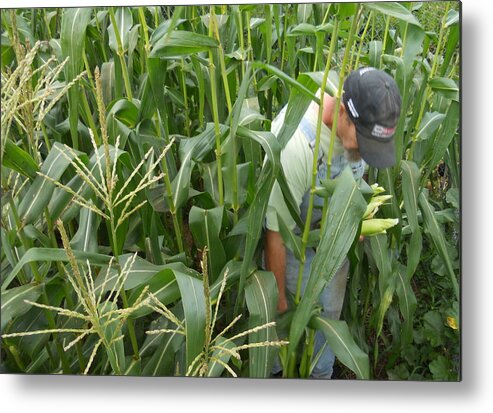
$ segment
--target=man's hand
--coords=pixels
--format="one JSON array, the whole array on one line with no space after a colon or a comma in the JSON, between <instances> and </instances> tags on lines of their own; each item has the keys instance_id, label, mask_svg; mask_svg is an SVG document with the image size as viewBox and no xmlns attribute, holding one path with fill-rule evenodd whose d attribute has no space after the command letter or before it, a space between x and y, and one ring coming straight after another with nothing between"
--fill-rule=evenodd
<instances>
[{"instance_id":1,"label":"man's hand","mask_svg":"<svg viewBox=\"0 0 493 413\"><path fill-rule=\"evenodd\" d=\"M287 311L288 307L287 299L285 294L279 294L279 298L277 308L278 313L282 314L283 313Z\"/></svg>"}]
</instances>

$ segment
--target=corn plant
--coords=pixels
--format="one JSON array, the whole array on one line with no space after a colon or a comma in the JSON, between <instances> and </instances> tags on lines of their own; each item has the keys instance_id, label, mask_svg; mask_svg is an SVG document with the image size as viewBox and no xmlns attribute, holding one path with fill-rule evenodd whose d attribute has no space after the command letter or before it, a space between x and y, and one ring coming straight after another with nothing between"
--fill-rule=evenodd
<instances>
[{"instance_id":1,"label":"corn plant","mask_svg":"<svg viewBox=\"0 0 493 413\"><path fill-rule=\"evenodd\" d=\"M2 210L0 234L2 362L8 372L166 376L270 377L275 360L279 360L285 378L309 377L318 356L313 351L314 330L321 330L337 357L335 377L364 379L459 380L460 344L460 176L459 3L455 2L388 2L131 7L2 10L1 121ZM319 186L312 179L308 220L302 220L287 184L280 155L313 100L320 105L316 145L320 145L323 104L315 94L320 87L340 102L346 75L359 66L373 66L389 72L396 80L402 96L402 109L396 132L396 165L389 169L368 169L367 180L355 181L349 170ZM263 225L270 193L276 181L301 232L300 237L280 222L281 237L303 266L306 248L317 248L305 295L299 290L294 298L295 308L280 316L276 312L278 288L273 274L262 269ZM347 255L351 265L342 318L336 321L321 316L316 299ZM315 197L324 198L321 227L312 231L309 224ZM285 121L276 137L271 131L271 121L287 104Z\"/></svg>"}]
</instances>

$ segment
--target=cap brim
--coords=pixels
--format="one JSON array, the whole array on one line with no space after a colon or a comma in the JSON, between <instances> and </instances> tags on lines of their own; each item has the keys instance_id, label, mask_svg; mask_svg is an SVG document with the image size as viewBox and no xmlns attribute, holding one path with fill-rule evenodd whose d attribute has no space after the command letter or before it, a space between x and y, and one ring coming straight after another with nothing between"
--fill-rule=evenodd
<instances>
[{"instance_id":1,"label":"cap brim","mask_svg":"<svg viewBox=\"0 0 493 413\"><path fill-rule=\"evenodd\" d=\"M385 168L393 166L396 162L395 155L395 146L393 138L386 141L378 141L371 137L369 137L357 127L356 129L356 133L360 156L364 159L366 163L373 167L380 168Z\"/></svg>"}]
</instances>

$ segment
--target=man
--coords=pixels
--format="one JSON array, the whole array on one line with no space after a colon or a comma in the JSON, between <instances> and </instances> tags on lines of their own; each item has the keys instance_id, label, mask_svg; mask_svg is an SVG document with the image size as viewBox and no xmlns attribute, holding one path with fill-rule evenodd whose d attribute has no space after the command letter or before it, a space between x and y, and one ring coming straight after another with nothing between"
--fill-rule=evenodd
<instances>
[{"instance_id":1,"label":"man","mask_svg":"<svg viewBox=\"0 0 493 413\"><path fill-rule=\"evenodd\" d=\"M379 168L391 167L395 162L394 144L393 137L400 112L401 98L396 84L392 77L383 71L369 67L355 70L345 80L343 97L339 110L336 137L334 143L330 175L331 179L336 178L349 163L356 180L363 176L366 164ZM286 249L280 234L277 215L295 232L300 233L286 206L279 186L276 181L271 194L266 215L265 264L267 269L273 272L276 278L279 292L279 297L277 309L280 314L288 309L287 289L294 296L296 289L299 263L290 250ZM281 153L281 161L288 185L295 200L300 208L301 217L305 222L308 205L319 106L312 102L292 137ZM338 319L342 310L349 264L347 258L319 298L324 315L332 319ZM336 99L323 93L324 102L319 150L317 157L318 171L317 182L326 179L328 154L335 109ZM335 354L325 344L325 340L321 332L315 334L315 355L322 349L322 353L312 373L313 378L331 378ZM306 261L303 273L302 291L303 293L310 271L310 265L315 253L311 248L306 250ZM316 196L311 225L314 229L320 225L322 200ZM272 132L277 135L284 121L285 107L272 123ZM281 370L279 364L275 369Z\"/></svg>"}]
</instances>

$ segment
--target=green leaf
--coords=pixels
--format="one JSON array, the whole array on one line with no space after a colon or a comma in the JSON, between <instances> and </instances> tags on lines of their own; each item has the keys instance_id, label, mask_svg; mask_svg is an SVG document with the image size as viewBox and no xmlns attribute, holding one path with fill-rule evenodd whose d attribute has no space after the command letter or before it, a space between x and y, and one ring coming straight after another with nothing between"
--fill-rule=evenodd
<instances>
[{"instance_id":1,"label":"green leaf","mask_svg":"<svg viewBox=\"0 0 493 413\"><path fill-rule=\"evenodd\" d=\"M175 332L174 333L168 332L170 333L162 333L158 335L149 335L148 339L157 342L152 348L152 355L145 365L142 371L142 376L173 376L175 373L175 356L184 339L184 336ZM163 317L152 323L149 330L162 329L172 329L177 327L170 324L168 320ZM141 351L141 356L145 355L144 351L148 348L148 345L144 345Z\"/></svg>"},{"instance_id":2,"label":"green leaf","mask_svg":"<svg viewBox=\"0 0 493 413\"><path fill-rule=\"evenodd\" d=\"M5 142L3 157L3 166L11 169L31 179L35 179L37 175L38 167L31 155L13 143L10 139L6 139Z\"/></svg>"},{"instance_id":3,"label":"green leaf","mask_svg":"<svg viewBox=\"0 0 493 413\"><path fill-rule=\"evenodd\" d=\"M70 243L73 249L87 252L98 253L98 237L97 239L99 223L101 219L96 213L86 208L82 208L80 212L79 227L76 233Z\"/></svg>"},{"instance_id":4,"label":"green leaf","mask_svg":"<svg viewBox=\"0 0 493 413\"><path fill-rule=\"evenodd\" d=\"M289 33L288 36L309 35L315 35L316 31L316 29L314 25L306 23L301 23L292 28Z\"/></svg>"},{"instance_id":5,"label":"green leaf","mask_svg":"<svg viewBox=\"0 0 493 413\"><path fill-rule=\"evenodd\" d=\"M48 210L53 221L61 216L62 221L67 222L74 218L79 212L81 206L74 204L68 206L73 197L70 193L60 188L56 188L48 205ZM93 195L93 191L77 174L65 185L70 188L84 198L89 200ZM114 147L110 146L110 162L113 164L116 155L122 163L128 167L130 164L129 158L127 153L120 150L116 151ZM99 183L104 178L100 176L96 160L96 153L93 153L87 165L88 169ZM102 145L98 150L98 157L102 165L106 164L105 163L104 149ZM103 167L103 175L106 169Z\"/></svg>"},{"instance_id":6,"label":"green leaf","mask_svg":"<svg viewBox=\"0 0 493 413\"><path fill-rule=\"evenodd\" d=\"M257 246L263 226L263 222L267 208L268 201L280 164L280 147L278 142L273 134L266 132L261 132L251 131L242 127L238 127L238 136L249 138L258 142L261 144L266 154L266 161L263 166L259 177L256 184L256 188L255 197L248 211L248 236L246 240L245 250L240 279L239 290L239 295L243 294L247 274ZM239 307L239 300L237 300L235 314Z\"/></svg>"},{"instance_id":7,"label":"green leaf","mask_svg":"<svg viewBox=\"0 0 493 413\"><path fill-rule=\"evenodd\" d=\"M391 16L403 21L422 28L421 24L419 22L413 14L401 4L397 2L379 2L377 3L364 3L364 7L370 10L373 10L382 13L387 16Z\"/></svg>"},{"instance_id":8,"label":"green leaf","mask_svg":"<svg viewBox=\"0 0 493 413\"><path fill-rule=\"evenodd\" d=\"M113 341L122 335L122 325L119 319L111 322L107 322L112 318L105 315L108 313L118 309L117 305L113 302L108 303L104 303L100 304L101 324L103 325L102 332L108 345L105 345L106 352L113 371L118 375L123 375L125 371L125 356L123 339Z\"/></svg>"},{"instance_id":9,"label":"green leaf","mask_svg":"<svg viewBox=\"0 0 493 413\"><path fill-rule=\"evenodd\" d=\"M421 260L422 244L422 234L419 228L414 232L412 234L409 242L406 246L407 256L407 276L410 280L412 278Z\"/></svg>"},{"instance_id":10,"label":"green leaf","mask_svg":"<svg viewBox=\"0 0 493 413\"><path fill-rule=\"evenodd\" d=\"M272 272L257 271L250 276L245 289L245 295L249 313L248 325L249 329L274 321L276 315L276 309L278 297L278 293L277 282ZM274 347L255 347L249 349L249 377L260 378L266 378L270 376L276 352ZM255 332L249 335L249 343L259 343L277 340L277 336L275 326Z\"/></svg>"},{"instance_id":11,"label":"green leaf","mask_svg":"<svg viewBox=\"0 0 493 413\"><path fill-rule=\"evenodd\" d=\"M337 9L336 16L341 20L347 17L351 16L356 15L358 8L358 4L354 3L349 3L345 4L340 2L337 6L336 11Z\"/></svg>"},{"instance_id":12,"label":"green leaf","mask_svg":"<svg viewBox=\"0 0 493 413\"><path fill-rule=\"evenodd\" d=\"M279 231L287 248L291 250L296 258L296 259L300 260L301 256L301 239L299 236L295 235L293 231L287 226L283 219L281 215L277 214L277 216L279 227Z\"/></svg>"},{"instance_id":13,"label":"green leaf","mask_svg":"<svg viewBox=\"0 0 493 413\"><path fill-rule=\"evenodd\" d=\"M222 363L227 364L231 357L230 353L226 352L221 353L221 349L215 349L212 354L208 367L207 377L220 377L223 372L225 367L217 361L218 358ZM216 341L216 345L228 349L232 349L235 345L233 341L226 341L226 339L222 337L218 337Z\"/></svg>"},{"instance_id":14,"label":"green leaf","mask_svg":"<svg viewBox=\"0 0 493 413\"><path fill-rule=\"evenodd\" d=\"M435 211L428 201L423 191L419 196L419 205L423 215L423 223L424 227L446 267L455 295L456 300L459 301L460 294L459 291L459 287L456 274L453 268L452 261L447 250L444 234L439 226L435 216Z\"/></svg>"},{"instance_id":15,"label":"green leaf","mask_svg":"<svg viewBox=\"0 0 493 413\"><path fill-rule=\"evenodd\" d=\"M62 56L63 59L70 58L64 68L66 82L70 81L80 74L84 65L83 59L85 38L85 34L92 12L92 8L65 8L63 12L61 23L61 28L60 37ZM79 89L77 84L68 90L70 129L71 133L73 148L78 150L78 136L77 129L78 121Z\"/></svg>"},{"instance_id":16,"label":"green leaf","mask_svg":"<svg viewBox=\"0 0 493 413\"><path fill-rule=\"evenodd\" d=\"M111 119L111 117L117 119L123 123L129 128L135 128L138 118L138 114L139 110L135 104L127 99L120 99L112 104L108 112L108 118ZM121 145L122 148L125 145Z\"/></svg>"},{"instance_id":17,"label":"green leaf","mask_svg":"<svg viewBox=\"0 0 493 413\"><path fill-rule=\"evenodd\" d=\"M380 59L382 54L383 42L379 40L375 41L370 41L368 45L368 54L370 66L375 67L379 67L380 65Z\"/></svg>"},{"instance_id":18,"label":"green leaf","mask_svg":"<svg viewBox=\"0 0 493 413\"><path fill-rule=\"evenodd\" d=\"M206 306L204 294L203 282L186 274L176 272L176 278L180 290L185 317L186 349L186 363L187 369L200 353L204 350L205 336L205 323Z\"/></svg>"},{"instance_id":19,"label":"green leaf","mask_svg":"<svg viewBox=\"0 0 493 413\"><path fill-rule=\"evenodd\" d=\"M133 20L131 11L129 7L118 7L115 13L115 19L120 40L124 50L128 49L129 43L129 34L131 29L133 25ZM108 44L111 49L116 53L118 52L118 45L115 31L113 27L112 23L110 23L107 28L108 34Z\"/></svg>"},{"instance_id":20,"label":"green leaf","mask_svg":"<svg viewBox=\"0 0 493 413\"><path fill-rule=\"evenodd\" d=\"M63 249L49 248L31 248L24 254L12 271L2 282L2 292L6 290L8 286L16 276L25 264L38 261L47 262L57 261L68 262L68 257L66 251ZM73 251L76 260L81 263L85 263L88 259L92 265L99 266L103 266L108 264L111 258L110 256L79 251Z\"/></svg>"},{"instance_id":21,"label":"green leaf","mask_svg":"<svg viewBox=\"0 0 493 413\"><path fill-rule=\"evenodd\" d=\"M208 253L208 266L210 270L210 278L213 282L217 279L226 262L226 255L221 241L219 235L221 230L224 210L222 206L211 209L203 209L193 206L190 211L189 218L190 229L193 235L196 244L199 249L203 249L207 245Z\"/></svg>"},{"instance_id":22,"label":"green leaf","mask_svg":"<svg viewBox=\"0 0 493 413\"><path fill-rule=\"evenodd\" d=\"M310 17L312 13L313 5L309 3L305 3L307 4L298 4L297 11L297 17L298 17L297 21L302 22L307 22Z\"/></svg>"},{"instance_id":23,"label":"green leaf","mask_svg":"<svg viewBox=\"0 0 493 413\"><path fill-rule=\"evenodd\" d=\"M311 265L310 274L305 291L294 314L289 335L289 354L294 354L303 333L311 317L314 308L323 289L331 280L343 262L358 232L361 219L366 209L366 202L361 194L349 168L346 168L337 179L337 184L329 205L326 228L322 235L317 251Z\"/></svg>"},{"instance_id":24,"label":"green leaf","mask_svg":"<svg viewBox=\"0 0 493 413\"><path fill-rule=\"evenodd\" d=\"M445 118L445 114L438 112L426 112L424 115L415 138L418 139L425 140L431 137L433 134L439 127L442 123L444 118Z\"/></svg>"},{"instance_id":25,"label":"green leaf","mask_svg":"<svg viewBox=\"0 0 493 413\"><path fill-rule=\"evenodd\" d=\"M380 297L380 301L377 313L377 325L376 332L378 338L380 336L383 326L384 317L391 303L395 288L396 277L392 267L392 261L387 243L387 236L383 234L371 237L370 240L372 255L379 271L378 282Z\"/></svg>"},{"instance_id":26,"label":"green leaf","mask_svg":"<svg viewBox=\"0 0 493 413\"><path fill-rule=\"evenodd\" d=\"M400 337L404 344L410 344L412 340L413 323L414 319L413 317L416 309L417 302L416 297L410 283L410 280L406 273L406 269L402 264L397 272L397 281L396 292L399 302L399 308L403 318Z\"/></svg>"},{"instance_id":27,"label":"green leaf","mask_svg":"<svg viewBox=\"0 0 493 413\"><path fill-rule=\"evenodd\" d=\"M55 184L41 176L37 176L29 188L26 194L23 198L19 206L19 214L22 220L26 223L31 223L40 218L43 213L43 209L47 206L51 198L55 188ZM40 169L40 172L55 180L59 180L67 168L74 157L64 146L56 141Z\"/></svg>"},{"instance_id":28,"label":"green leaf","mask_svg":"<svg viewBox=\"0 0 493 413\"><path fill-rule=\"evenodd\" d=\"M11 320L26 313L33 305L24 302L24 300L35 302L41 294L43 287L39 284L36 285L28 284L1 292L1 324L0 328L3 332L4 329Z\"/></svg>"},{"instance_id":29,"label":"green leaf","mask_svg":"<svg viewBox=\"0 0 493 413\"><path fill-rule=\"evenodd\" d=\"M452 10L449 10L447 16L446 14L446 18L445 27L447 28L460 22L460 17L459 13L455 10L451 9Z\"/></svg>"},{"instance_id":30,"label":"green leaf","mask_svg":"<svg viewBox=\"0 0 493 413\"><path fill-rule=\"evenodd\" d=\"M418 195L420 191L419 184L419 180L421 175L417 166L414 162L402 160L400 164L402 173L402 191L405 209L406 210L408 222L413 232L419 229L419 226L417 216L417 205Z\"/></svg>"},{"instance_id":31,"label":"green leaf","mask_svg":"<svg viewBox=\"0 0 493 413\"><path fill-rule=\"evenodd\" d=\"M429 80L429 86L431 87L432 91L441 95L448 99L458 102L459 100L459 88L455 81L449 78L440 77L436 77Z\"/></svg>"},{"instance_id":32,"label":"green leaf","mask_svg":"<svg viewBox=\"0 0 493 413\"><path fill-rule=\"evenodd\" d=\"M173 59L179 57L201 52L206 52L218 46L218 42L214 39L210 37L196 33L185 31L176 31L172 31L172 32L158 40L152 49L150 56L152 58L162 58Z\"/></svg>"},{"instance_id":33,"label":"green leaf","mask_svg":"<svg viewBox=\"0 0 493 413\"><path fill-rule=\"evenodd\" d=\"M433 379L439 381L446 381L451 380L452 367L451 366L450 360L440 354L436 359L429 363L429 368L433 376Z\"/></svg>"},{"instance_id":34,"label":"green leaf","mask_svg":"<svg viewBox=\"0 0 493 413\"><path fill-rule=\"evenodd\" d=\"M440 76L444 77L446 73L451 70L452 66L450 63L454 55L459 52L457 46L459 41L461 28L460 24L453 24L449 29L448 37L447 39L444 58L440 68Z\"/></svg>"},{"instance_id":35,"label":"green leaf","mask_svg":"<svg viewBox=\"0 0 493 413\"><path fill-rule=\"evenodd\" d=\"M407 251L407 277L410 279L413 275L418 265L421 258L422 244L422 236L418 221L418 208L417 203L420 190L419 186L420 172L417 166L414 162L402 160L400 164L402 173L402 191L407 218L409 224L412 232L410 243L406 245Z\"/></svg>"},{"instance_id":36,"label":"green leaf","mask_svg":"<svg viewBox=\"0 0 493 413\"><path fill-rule=\"evenodd\" d=\"M423 319L423 327L425 336L430 342L433 347L437 347L443 345L443 335L444 325L441 314L438 311L432 310L424 314Z\"/></svg>"},{"instance_id":37,"label":"green leaf","mask_svg":"<svg viewBox=\"0 0 493 413\"><path fill-rule=\"evenodd\" d=\"M322 331L328 344L339 361L354 372L358 379L369 379L369 360L368 355L363 352L358 346L354 340L345 321L335 320L331 320L325 317L315 316L310 319L310 327Z\"/></svg>"}]
</instances>

